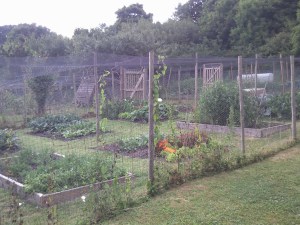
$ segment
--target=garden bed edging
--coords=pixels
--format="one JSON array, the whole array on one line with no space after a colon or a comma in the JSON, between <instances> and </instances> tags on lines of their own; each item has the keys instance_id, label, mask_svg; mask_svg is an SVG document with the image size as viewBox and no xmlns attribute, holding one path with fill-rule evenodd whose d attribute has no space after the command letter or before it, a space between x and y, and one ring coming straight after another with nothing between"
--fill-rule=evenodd
<instances>
[{"instance_id":1,"label":"garden bed edging","mask_svg":"<svg viewBox=\"0 0 300 225\"><path fill-rule=\"evenodd\" d=\"M181 129L192 130L198 129L200 131L211 133L229 133L232 131L236 134L241 134L241 128L239 127L229 128L228 126L224 126L207 124L192 123L183 121L177 121L176 124L177 124L177 128ZM263 138L276 133L290 129L291 129L291 124L277 124L277 125L264 128L258 128L260 129L252 128L246 128L244 129L245 135L246 137Z\"/></svg>"},{"instance_id":2,"label":"garden bed edging","mask_svg":"<svg viewBox=\"0 0 300 225\"><path fill-rule=\"evenodd\" d=\"M111 179L106 181L99 182L92 184L78 187L59 192L49 193L50 194L35 193L29 194L25 192L25 189L23 184L16 181L4 175L0 174L0 187L14 192L18 194L22 198L29 202L43 207L48 206L54 205L74 200L92 191L97 191L102 189L104 185L112 185L115 179ZM131 181L136 177L131 173L127 173L127 176L123 176L118 178L118 183L123 184L126 180L128 176Z\"/></svg>"}]
</instances>

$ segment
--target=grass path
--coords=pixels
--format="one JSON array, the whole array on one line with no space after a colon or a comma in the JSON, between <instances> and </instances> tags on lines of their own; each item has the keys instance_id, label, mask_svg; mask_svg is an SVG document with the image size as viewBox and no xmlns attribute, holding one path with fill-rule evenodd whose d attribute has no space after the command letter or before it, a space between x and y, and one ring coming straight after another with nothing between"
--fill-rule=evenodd
<instances>
[{"instance_id":1,"label":"grass path","mask_svg":"<svg viewBox=\"0 0 300 225\"><path fill-rule=\"evenodd\" d=\"M122 214L111 220L104 222L104 224L168 224L172 225L179 224L216 224L220 225L235 224L251 225L255 224L264 225L300 225L300 145L297 146L283 152L263 162L251 165L242 169L227 173L223 173L215 176L197 180L167 192L134 209Z\"/></svg>"}]
</instances>

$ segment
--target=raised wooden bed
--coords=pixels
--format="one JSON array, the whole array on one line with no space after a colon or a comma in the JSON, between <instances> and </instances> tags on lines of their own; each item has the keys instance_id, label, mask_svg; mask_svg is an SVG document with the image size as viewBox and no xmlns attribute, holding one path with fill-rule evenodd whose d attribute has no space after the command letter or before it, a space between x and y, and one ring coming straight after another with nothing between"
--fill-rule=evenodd
<instances>
[{"instance_id":1,"label":"raised wooden bed","mask_svg":"<svg viewBox=\"0 0 300 225\"><path fill-rule=\"evenodd\" d=\"M97 191L102 189L105 184L110 186L114 183L114 179L112 179L105 181L70 189L64 191L46 194L39 193L35 193L29 194L25 192L24 185L4 175L0 174L0 187L14 192L18 194L22 198L31 203L41 206L49 206L74 200L92 191ZM126 179L126 175L118 178L118 183L125 183ZM134 180L134 176L132 173L128 173L127 178L128 176L130 180Z\"/></svg>"},{"instance_id":2,"label":"raised wooden bed","mask_svg":"<svg viewBox=\"0 0 300 225\"><path fill-rule=\"evenodd\" d=\"M247 137L251 137L260 138L267 137L273 134L281 132L286 130L291 129L291 124L274 124L273 126L262 128L257 129L253 128L245 128L244 130L246 138ZM177 128L182 129L192 130L197 129L204 132L211 133L228 133L232 130L227 126L214 125L206 124L191 123L183 121L177 121ZM238 135L241 133L241 128L237 127L233 127L233 132Z\"/></svg>"}]
</instances>

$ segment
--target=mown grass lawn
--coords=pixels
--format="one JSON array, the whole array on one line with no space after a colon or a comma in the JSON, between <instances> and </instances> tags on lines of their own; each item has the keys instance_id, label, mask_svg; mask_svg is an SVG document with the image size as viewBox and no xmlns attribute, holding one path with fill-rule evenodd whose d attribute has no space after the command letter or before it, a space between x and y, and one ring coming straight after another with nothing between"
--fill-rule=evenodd
<instances>
[{"instance_id":1,"label":"mown grass lawn","mask_svg":"<svg viewBox=\"0 0 300 225\"><path fill-rule=\"evenodd\" d=\"M215 176L197 180L171 190L163 194L152 199L139 207L122 214L111 220L105 222L104 224L178 224L241 224L245 225L250 224L271 225L300 225L300 145L297 146L283 152L263 162L254 164L250 166L232 172L219 174Z\"/></svg>"}]
</instances>

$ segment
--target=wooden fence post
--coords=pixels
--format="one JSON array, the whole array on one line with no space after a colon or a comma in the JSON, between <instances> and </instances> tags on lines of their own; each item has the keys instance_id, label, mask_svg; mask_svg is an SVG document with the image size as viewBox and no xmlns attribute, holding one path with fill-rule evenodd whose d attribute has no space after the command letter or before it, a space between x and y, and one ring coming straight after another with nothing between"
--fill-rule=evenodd
<instances>
[{"instance_id":1,"label":"wooden fence post","mask_svg":"<svg viewBox=\"0 0 300 225\"><path fill-rule=\"evenodd\" d=\"M99 138L100 134L100 128L99 124L100 124L99 105L99 89L98 82L99 80L97 70L97 54L98 53L94 52L94 73L95 91L95 105L96 123L96 142L98 147Z\"/></svg>"},{"instance_id":2,"label":"wooden fence post","mask_svg":"<svg viewBox=\"0 0 300 225\"><path fill-rule=\"evenodd\" d=\"M146 97L147 93L147 78L146 73L147 75L147 70L145 67L142 72L143 74L143 100L146 101L147 99L147 95Z\"/></svg>"},{"instance_id":3,"label":"wooden fence post","mask_svg":"<svg viewBox=\"0 0 300 225\"><path fill-rule=\"evenodd\" d=\"M149 116L148 120L149 128L149 133L148 152L149 167L148 172L148 177L151 184L152 186L154 179L154 110L153 91L153 87L154 67L154 52L152 51L150 52L149 53L149 89L148 100L149 112L148 116Z\"/></svg>"},{"instance_id":4,"label":"wooden fence post","mask_svg":"<svg viewBox=\"0 0 300 225\"><path fill-rule=\"evenodd\" d=\"M179 67L178 70L178 94L179 96L178 95L180 101L181 99L181 67Z\"/></svg>"},{"instance_id":5,"label":"wooden fence post","mask_svg":"<svg viewBox=\"0 0 300 225\"><path fill-rule=\"evenodd\" d=\"M255 54L255 96L257 96L257 76L258 62L258 54Z\"/></svg>"},{"instance_id":6,"label":"wooden fence post","mask_svg":"<svg viewBox=\"0 0 300 225\"><path fill-rule=\"evenodd\" d=\"M282 89L282 93L283 95L285 91L284 82L284 73L283 69L284 71L283 65L282 54L280 54L280 71L281 75Z\"/></svg>"},{"instance_id":7,"label":"wooden fence post","mask_svg":"<svg viewBox=\"0 0 300 225\"><path fill-rule=\"evenodd\" d=\"M124 92L124 69L122 65L120 68L120 95L122 101L125 97Z\"/></svg>"},{"instance_id":8,"label":"wooden fence post","mask_svg":"<svg viewBox=\"0 0 300 225\"><path fill-rule=\"evenodd\" d=\"M115 79L114 72L115 71L111 70L112 78L112 99L115 100Z\"/></svg>"},{"instance_id":9,"label":"wooden fence post","mask_svg":"<svg viewBox=\"0 0 300 225\"><path fill-rule=\"evenodd\" d=\"M238 56L238 76L239 92L240 110L240 118L241 136L241 150L244 155L245 153L245 142L244 125L244 104L243 97L242 74L242 56Z\"/></svg>"},{"instance_id":10,"label":"wooden fence post","mask_svg":"<svg viewBox=\"0 0 300 225\"><path fill-rule=\"evenodd\" d=\"M290 56L290 63L291 81L291 103L292 121L292 140L295 141L297 137L296 132L296 107L295 92L296 94L295 85L295 71L294 64L295 66L294 56Z\"/></svg>"},{"instance_id":11,"label":"wooden fence post","mask_svg":"<svg viewBox=\"0 0 300 225\"><path fill-rule=\"evenodd\" d=\"M198 94L198 53L196 53L195 58L196 58L195 69L195 91L194 102L194 106L195 110L197 108Z\"/></svg>"},{"instance_id":12,"label":"wooden fence post","mask_svg":"<svg viewBox=\"0 0 300 225\"><path fill-rule=\"evenodd\" d=\"M24 124L26 127L27 123L27 119L28 121L27 116L28 118L27 111L27 79L26 72L27 72L26 70L23 76L23 80L24 94Z\"/></svg>"}]
</instances>

